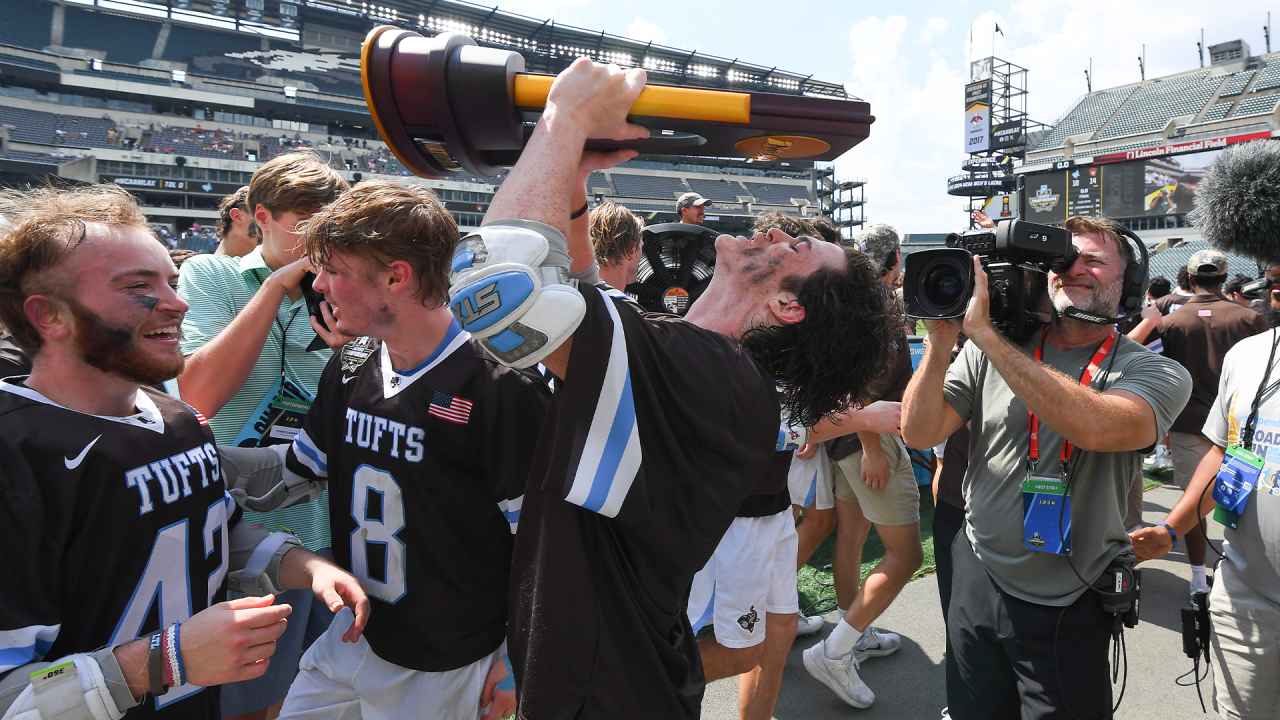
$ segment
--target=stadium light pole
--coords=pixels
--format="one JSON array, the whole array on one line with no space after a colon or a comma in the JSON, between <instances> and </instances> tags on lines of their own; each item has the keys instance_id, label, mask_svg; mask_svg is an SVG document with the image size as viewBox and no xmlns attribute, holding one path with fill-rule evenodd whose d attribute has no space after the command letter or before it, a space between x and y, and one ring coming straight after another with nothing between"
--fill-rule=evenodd
<instances>
[{"instance_id":1,"label":"stadium light pole","mask_svg":"<svg viewBox=\"0 0 1280 720\"><path fill-rule=\"evenodd\" d=\"M1204 66L1204 32L1202 27L1200 40L1197 44L1200 67L1203 68Z\"/></svg>"},{"instance_id":2,"label":"stadium light pole","mask_svg":"<svg viewBox=\"0 0 1280 720\"><path fill-rule=\"evenodd\" d=\"M1268 10L1267 15L1267 22L1263 29L1264 29L1264 34L1266 51L1269 55L1271 51L1270 30L1270 13Z\"/></svg>"},{"instance_id":3,"label":"stadium light pole","mask_svg":"<svg viewBox=\"0 0 1280 720\"><path fill-rule=\"evenodd\" d=\"M1138 57L1140 70L1140 76L1142 81L1145 81L1145 43L1142 46L1142 54Z\"/></svg>"}]
</instances>

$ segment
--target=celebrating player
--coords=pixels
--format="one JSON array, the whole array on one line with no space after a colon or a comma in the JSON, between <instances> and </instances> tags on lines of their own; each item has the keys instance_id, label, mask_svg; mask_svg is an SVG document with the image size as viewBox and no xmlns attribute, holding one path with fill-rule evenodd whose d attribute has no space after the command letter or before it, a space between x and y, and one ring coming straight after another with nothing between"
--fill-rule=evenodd
<instances>
[{"instance_id":1,"label":"celebrating player","mask_svg":"<svg viewBox=\"0 0 1280 720\"><path fill-rule=\"evenodd\" d=\"M592 250L583 232L567 247L575 176L586 138L635 138L647 131L627 124L624 116L645 82L643 70L620 71L579 58L554 84L544 113L516 167L501 186L481 230L463 239L455 256L451 307L489 352L507 364L526 366L541 361L561 378L526 491L513 568L510 654L520 690L520 717L697 718L705 684L697 644L683 608L685 591L782 445L778 383L788 387L783 402L797 427L809 426L858 398L891 358L889 294L861 253L775 230L749 238L719 237L714 280L684 320L645 316L637 305L585 283L570 286L570 253L578 270L592 265Z\"/></svg>"},{"instance_id":2,"label":"celebrating player","mask_svg":"<svg viewBox=\"0 0 1280 720\"><path fill-rule=\"evenodd\" d=\"M226 474L204 418L188 406L149 387L177 376L183 364L176 334L188 305L176 294L177 273L163 245L157 242L132 196L113 185L74 190L7 191L0 202L20 210L0 246L0 319L33 361L32 373L0 384L0 572L0 715L23 719L152 717L219 718L218 695L204 687L256 677L265 671L291 609L267 596L222 603L225 581L243 592L309 587L334 610L344 603L357 609L357 634L367 615L367 600L354 578L298 545L296 538L242 522L223 485Z\"/></svg>"},{"instance_id":3,"label":"celebrating player","mask_svg":"<svg viewBox=\"0 0 1280 720\"><path fill-rule=\"evenodd\" d=\"M345 611L305 654L281 713L282 718L443 718L452 720L509 717L516 699L504 658L512 542L531 459L549 396L542 376L505 368L493 360L461 328L446 305L449 265L459 235L452 218L426 187L367 180L312 217L303 230L308 255L319 270L313 287L330 303L338 334L360 338L346 345L323 370L316 400L282 464L262 465L265 486L293 486L328 478L332 495L330 517L335 559L362 580L374 605L370 625L356 646L340 642L352 619ZM272 456L274 450L236 448L227 457Z\"/></svg>"}]
</instances>

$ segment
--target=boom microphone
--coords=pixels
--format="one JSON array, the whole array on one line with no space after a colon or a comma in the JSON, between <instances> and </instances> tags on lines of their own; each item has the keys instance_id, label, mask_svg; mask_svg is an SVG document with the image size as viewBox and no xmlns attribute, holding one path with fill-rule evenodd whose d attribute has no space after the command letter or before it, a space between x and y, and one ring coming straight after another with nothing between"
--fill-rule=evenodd
<instances>
[{"instance_id":1,"label":"boom microphone","mask_svg":"<svg viewBox=\"0 0 1280 720\"><path fill-rule=\"evenodd\" d=\"M1225 150L1219 159L1212 165L1198 184L1194 208L1188 215L1189 222L1199 230L1208 244L1225 252L1242 255L1272 264L1280 263L1280 142L1258 140L1233 146Z\"/></svg>"}]
</instances>

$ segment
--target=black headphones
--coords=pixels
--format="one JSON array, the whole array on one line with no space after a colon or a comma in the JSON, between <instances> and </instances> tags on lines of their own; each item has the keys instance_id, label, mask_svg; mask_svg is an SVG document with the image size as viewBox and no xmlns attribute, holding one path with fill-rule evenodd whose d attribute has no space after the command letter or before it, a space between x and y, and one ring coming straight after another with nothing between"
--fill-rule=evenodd
<instances>
[{"instance_id":1,"label":"black headphones","mask_svg":"<svg viewBox=\"0 0 1280 720\"><path fill-rule=\"evenodd\" d=\"M1122 318L1130 317L1141 310L1149 283L1149 254L1146 246L1136 234L1121 223L1111 220L1106 220L1120 242L1124 242L1126 238L1136 247L1141 259L1130 262L1124 270L1122 290L1119 302L1118 315Z\"/></svg>"}]
</instances>

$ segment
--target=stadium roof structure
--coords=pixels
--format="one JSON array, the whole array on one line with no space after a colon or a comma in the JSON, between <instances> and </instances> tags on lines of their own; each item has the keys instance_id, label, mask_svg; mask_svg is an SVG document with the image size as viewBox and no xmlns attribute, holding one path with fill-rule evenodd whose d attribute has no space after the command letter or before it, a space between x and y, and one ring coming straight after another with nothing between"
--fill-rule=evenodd
<instances>
[{"instance_id":1,"label":"stadium roof structure","mask_svg":"<svg viewBox=\"0 0 1280 720\"><path fill-rule=\"evenodd\" d=\"M739 88L782 93L844 98L848 96L842 84L819 81L807 76L744 62L668 47L528 17L458 0L382 0L382 5L344 0L306 0L304 7L313 11L310 16L318 20L319 13L366 19L378 24L393 24L431 36L444 32L455 32L470 36L481 45L519 51L525 58L527 71L555 75L578 57L586 56L600 62L645 69L653 82L719 88Z\"/></svg>"},{"instance_id":2,"label":"stadium roof structure","mask_svg":"<svg viewBox=\"0 0 1280 720\"><path fill-rule=\"evenodd\" d=\"M1079 98L1063 116L1028 150L1024 170L1032 172L1050 168L1053 163L1070 160L1076 164L1113 162L1218 149L1237 142L1272 137L1280 127L1280 52L1251 57L1246 56L1192 70L1089 93Z\"/></svg>"},{"instance_id":3,"label":"stadium roof structure","mask_svg":"<svg viewBox=\"0 0 1280 720\"><path fill-rule=\"evenodd\" d=\"M69 0L73 6L95 6L111 13L220 30L290 42L305 43L304 32L312 25L335 27L362 35L377 25L392 24L430 36L446 32L466 34L483 46L519 51L524 56L528 72L557 74L578 57L587 56L597 61L646 69L652 82L723 89L736 89L825 97L849 98L844 86L784 70L644 42L529 17L459 0L381 0L381 4L355 0L283 0L270 6L281 8L278 13L263 12L261 0L257 0L258 11L249 11L250 0L213 0L208 6L201 0Z\"/></svg>"}]
</instances>

